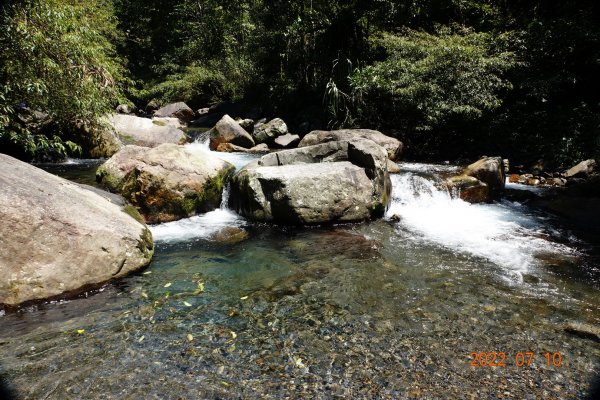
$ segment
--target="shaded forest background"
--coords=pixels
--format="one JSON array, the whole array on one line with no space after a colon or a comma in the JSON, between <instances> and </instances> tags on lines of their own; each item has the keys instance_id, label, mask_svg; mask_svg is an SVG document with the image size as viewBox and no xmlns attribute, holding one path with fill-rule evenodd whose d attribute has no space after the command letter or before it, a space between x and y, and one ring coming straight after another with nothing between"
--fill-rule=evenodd
<instances>
[{"instance_id":1,"label":"shaded forest background","mask_svg":"<svg viewBox=\"0 0 600 400\"><path fill-rule=\"evenodd\" d=\"M600 6L597 1L419 0L301 0L292 2L276 0L18 0L9 0L2 8L0 47L0 143L4 149L20 149L29 154L49 149L68 153L78 149L71 132L95 124L118 104L130 102L143 109L148 102L186 101L193 109L225 101L260 106L268 116L281 116L295 128L307 121L317 128L361 127L378 129L405 142L407 158L423 160L450 160L496 154L530 165L541 159L555 169L589 157L600 157ZM33 132L19 115L24 108L48 112L53 122L51 131Z\"/></svg>"}]
</instances>

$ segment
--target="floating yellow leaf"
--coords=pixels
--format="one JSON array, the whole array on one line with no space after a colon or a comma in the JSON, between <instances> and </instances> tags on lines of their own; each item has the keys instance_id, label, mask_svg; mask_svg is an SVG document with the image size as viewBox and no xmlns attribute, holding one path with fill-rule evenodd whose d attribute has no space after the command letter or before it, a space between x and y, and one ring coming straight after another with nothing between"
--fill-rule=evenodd
<instances>
[{"instance_id":1,"label":"floating yellow leaf","mask_svg":"<svg viewBox=\"0 0 600 400\"><path fill-rule=\"evenodd\" d=\"M188 303L190 302L184 301L183 304L188 307L192 307L192 304Z\"/></svg>"},{"instance_id":2,"label":"floating yellow leaf","mask_svg":"<svg viewBox=\"0 0 600 400\"><path fill-rule=\"evenodd\" d=\"M145 338L145 336L143 335L138 339L138 343L141 343Z\"/></svg>"},{"instance_id":3,"label":"floating yellow leaf","mask_svg":"<svg viewBox=\"0 0 600 400\"><path fill-rule=\"evenodd\" d=\"M244 296L239 299L241 300L246 300L250 297L248 296Z\"/></svg>"},{"instance_id":4,"label":"floating yellow leaf","mask_svg":"<svg viewBox=\"0 0 600 400\"><path fill-rule=\"evenodd\" d=\"M187 334L187 340L191 342L194 339L192 334Z\"/></svg>"},{"instance_id":5,"label":"floating yellow leaf","mask_svg":"<svg viewBox=\"0 0 600 400\"><path fill-rule=\"evenodd\" d=\"M77 332L79 334L83 334L85 331L85 329L78 329Z\"/></svg>"},{"instance_id":6,"label":"floating yellow leaf","mask_svg":"<svg viewBox=\"0 0 600 400\"><path fill-rule=\"evenodd\" d=\"M219 382L222 383L220 384L226 387L229 387L230 386L229 383L228 383L224 381Z\"/></svg>"},{"instance_id":7,"label":"floating yellow leaf","mask_svg":"<svg viewBox=\"0 0 600 400\"><path fill-rule=\"evenodd\" d=\"M171 286L172 284L173 283L169 282L165 284L164 287L165 288L167 288Z\"/></svg>"}]
</instances>

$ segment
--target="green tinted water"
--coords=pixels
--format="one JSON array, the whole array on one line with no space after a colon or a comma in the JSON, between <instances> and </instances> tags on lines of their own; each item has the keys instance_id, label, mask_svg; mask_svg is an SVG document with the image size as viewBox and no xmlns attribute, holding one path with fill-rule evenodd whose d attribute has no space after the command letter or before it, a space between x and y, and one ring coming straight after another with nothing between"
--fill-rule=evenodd
<instances>
[{"instance_id":1,"label":"green tinted water","mask_svg":"<svg viewBox=\"0 0 600 400\"><path fill-rule=\"evenodd\" d=\"M81 298L59 303L41 305L0 317L0 368L24 398L38 399L257 398L303 397L310 398L467 398L471 396L529 398L572 398L582 395L598 371L600 348L596 342L564 332L565 322L600 323L600 295L596 261L577 250L570 254L534 254L538 260L517 273L499 262L503 243L491 255L447 244L441 220L434 232L425 231L407 217L403 222L379 221L365 224L315 228L285 228L237 221L229 223L247 231L249 239L233 244L220 243L205 235L186 231L179 239L155 228L158 241L154 260L148 269ZM506 352L506 367L470 367L470 352ZM483 214L510 213L512 224L528 215L507 206L496 209L483 209ZM519 352L534 352L532 364L517 367L515 358ZM561 367L548 366L543 354L560 352L563 360ZM523 237L526 248L514 247L515 258L529 255L529 236ZM182 223L164 229L182 230ZM584 244L568 242L569 247L578 248ZM504 246L512 246L511 238L506 236ZM465 233L464 242L475 240Z\"/></svg>"}]
</instances>

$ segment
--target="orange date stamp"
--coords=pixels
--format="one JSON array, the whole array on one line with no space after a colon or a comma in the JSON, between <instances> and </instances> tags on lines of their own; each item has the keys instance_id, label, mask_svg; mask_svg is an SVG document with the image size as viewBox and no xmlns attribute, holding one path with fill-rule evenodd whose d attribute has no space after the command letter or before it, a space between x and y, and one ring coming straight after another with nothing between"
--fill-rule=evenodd
<instances>
[{"instance_id":1,"label":"orange date stamp","mask_svg":"<svg viewBox=\"0 0 600 400\"><path fill-rule=\"evenodd\" d=\"M536 357L535 353L527 351L525 352L518 352L513 356L505 352L471 352L470 355L471 360L469 365L472 367L505 367L514 365L518 367L530 367ZM563 358L561 352L553 352L555 353L546 352L543 356L546 366L551 367L561 367L563 364Z\"/></svg>"}]
</instances>

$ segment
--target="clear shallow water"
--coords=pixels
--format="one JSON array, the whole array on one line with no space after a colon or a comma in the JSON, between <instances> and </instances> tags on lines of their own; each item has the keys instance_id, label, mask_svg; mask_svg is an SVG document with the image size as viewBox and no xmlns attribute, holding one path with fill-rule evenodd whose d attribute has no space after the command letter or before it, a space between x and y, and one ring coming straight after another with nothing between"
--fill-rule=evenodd
<instances>
[{"instance_id":1,"label":"clear shallow water","mask_svg":"<svg viewBox=\"0 0 600 400\"><path fill-rule=\"evenodd\" d=\"M577 398L598 371L599 344L564 333L563 325L568 322L600 324L600 297L597 266L581 249L585 246L551 217L513 203L472 206L450 198L439 187L437 175L448 167L413 166L394 178L394 201L386 219L365 224L309 228L281 227L249 223L224 208L195 218L152 227L157 242L155 259L147 270L106 286L101 292L67 302L42 305L0 318L0 368L26 398L76 399L85 398L301 398L468 398L472 396L528 398ZM508 367L470 367L470 352L507 352ZM228 227L244 230L249 238L238 242L215 240L214 233ZM565 363L560 367L546 366L545 352L561 352ZM516 353L533 351L534 363L525 367L515 366ZM397 213L400 221L390 220Z\"/></svg>"}]
</instances>

